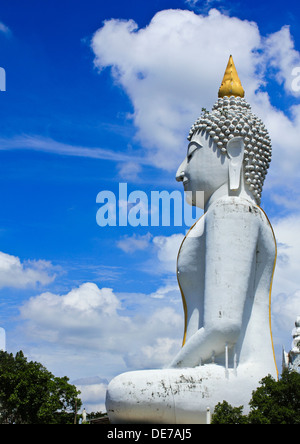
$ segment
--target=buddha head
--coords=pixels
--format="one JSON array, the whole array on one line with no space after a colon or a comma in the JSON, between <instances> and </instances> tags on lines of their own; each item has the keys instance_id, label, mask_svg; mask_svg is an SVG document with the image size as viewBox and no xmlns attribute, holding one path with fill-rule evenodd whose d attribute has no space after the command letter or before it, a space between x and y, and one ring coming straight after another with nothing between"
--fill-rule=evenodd
<instances>
[{"instance_id":1,"label":"buddha head","mask_svg":"<svg viewBox=\"0 0 300 444\"><path fill-rule=\"evenodd\" d=\"M251 107L244 98L244 92L234 66L231 55L219 93L219 97L211 112L205 110L192 127L188 137L189 142L187 157L178 169L176 179L183 182L185 191L202 191L209 196L222 186L228 183L229 192L238 193L238 190L244 189L253 197L256 203L260 204L263 185L271 159L271 141L267 130L262 121L251 112Z\"/></svg>"}]
</instances>

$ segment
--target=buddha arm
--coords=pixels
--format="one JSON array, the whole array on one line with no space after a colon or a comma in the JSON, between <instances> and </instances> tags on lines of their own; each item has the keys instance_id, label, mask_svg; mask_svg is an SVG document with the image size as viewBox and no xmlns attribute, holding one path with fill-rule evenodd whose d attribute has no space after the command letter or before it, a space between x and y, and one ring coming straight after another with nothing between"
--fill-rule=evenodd
<instances>
[{"instance_id":1,"label":"buddha arm","mask_svg":"<svg viewBox=\"0 0 300 444\"><path fill-rule=\"evenodd\" d=\"M204 295L204 311L203 326L186 343L172 362L172 367L193 367L199 365L200 361L204 362L210 359L213 354L218 355L224 352L225 345L232 346L236 343L241 331L246 297L250 295L255 275L256 250L261 216L259 209L250 203L237 198L227 198L224 203L224 199L217 202L207 211L205 231L206 245Z\"/></svg>"}]
</instances>

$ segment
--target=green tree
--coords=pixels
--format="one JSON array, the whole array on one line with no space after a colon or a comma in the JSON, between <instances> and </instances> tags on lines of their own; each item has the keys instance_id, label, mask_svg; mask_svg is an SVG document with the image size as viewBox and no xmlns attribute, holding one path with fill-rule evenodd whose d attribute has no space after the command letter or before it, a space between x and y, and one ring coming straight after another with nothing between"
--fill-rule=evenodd
<instances>
[{"instance_id":1,"label":"green tree","mask_svg":"<svg viewBox=\"0 0 300 444\"><path fill-rule=\"evenodd\" d=\"M29 363L21 350L15 356L6 352L0 351L0 423L31 424L43 424L74 423L75 404L79 410L82 401L77 397L80 393L75 386L69 384L67 377L60 378L56 377L41 364L37 362L29 361Z\"/></svg>"},{"instance_id":2,"label":"green tree","mask_svg":"<svg viewBox=\"0 0 300 444\"><path fill-rule=\"evenodd\" d=\"M224 400L223 403L219 403L215 408L212 420L212 424L247 424L247 417L242 414L243 410L243 406L237 407L233 407Z\"/></svg>"},{"instance_id":3,"label":"green tree","mask_svg":"<svg viewBox=\"0 0 300 444\"><path fill-rule=\"evenodd\" d=\"M300 424L300 374L294 371L290 372L285 370L278 381L277 381L269 375L261 380L260 385L252 394L252 397L249 403L250 407L250 413L244 416L242 413L243 407L234 408L224 401L216 406L212 419L212 424Z\"/></svg>"},{"instance_id":4,"label":"green tree","mask_svg":"<svg viewBox=\"0 0 300 444\"><path fill-rule=\"evenodd\" d=\"M88 413L87 417L88 419L89 420L99 418L106 416L108 414L101 412L103 411L96 411L98 412L94 412Z\"/></svg>"},{"instance_id":5,"label":"green tree","mask_svg":"<svg viewBox=\"0 0 300 444\"><path fill-rule=\"evenodd\" d=\"M268 376L261 381L261 386L253 394L250 403L251 409L249 415L249 420L251 424L300 424L300 374L294 371L290 372L286 370L278 381L274 380L271 376Z\"/></svg>"}]
</instances>

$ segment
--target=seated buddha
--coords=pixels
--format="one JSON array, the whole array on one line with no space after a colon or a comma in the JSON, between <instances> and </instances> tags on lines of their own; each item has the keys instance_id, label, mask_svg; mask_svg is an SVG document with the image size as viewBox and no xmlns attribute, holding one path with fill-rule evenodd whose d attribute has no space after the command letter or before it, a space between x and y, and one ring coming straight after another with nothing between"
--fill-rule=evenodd
<instances>
[{"instance_id":1,"label":"seated buddha","mask_svg":"<svg viewBox=\"0 0 300 444\"><path fill-rule=\"evenodd\" d=\"M244 92L233 62L230 57L217 101L210 112L205 111L191 128L188 139L187 155L177 170L176 179L182 183L191 205L200 205L196 197L200 190L203 194L204 214L191 228L183 240L178 254L177 267L177 278L182 297L185 322L183 344L169 366L163 369L145 370L125 373L114 378L109 384L106 401L107 412L111 423L193 424L206 422L207 409L213 410L217 403L225 400L234 406L243 405L247 411L252 392L259 384L260 380L269 374L277 378L277 370L274 355L270 319L271 290L276 258L276 241L270 222L260 206L262 190L271 159L271 141L263 122L251 112L251 108L244 97Z\"/></svg>"}]
</instances>

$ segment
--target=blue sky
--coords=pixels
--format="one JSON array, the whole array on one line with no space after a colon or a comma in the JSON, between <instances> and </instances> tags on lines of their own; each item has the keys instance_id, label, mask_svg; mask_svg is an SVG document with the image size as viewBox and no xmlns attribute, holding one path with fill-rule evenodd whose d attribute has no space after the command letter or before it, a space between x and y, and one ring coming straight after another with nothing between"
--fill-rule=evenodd
<instances>
[{"instance_id":1,"label":"blue sky","mask_svg":"<svg viewBox=\"0 0 300 444\"><path fill-rule=\"evenodd\" d=\"M192 1L158 0L149 2L133 1L41 1L2 0L0 17L0 66L6 70L6 91L0 93L0 194L1 198L0 249L0 324L7 332L7 351L15 352L21 349L32 359L40 361L58 376L67 375L81 387L85 405L89 411L103 408L106 381L122 371L164 365L180 345L183 329L183 318L181 300L175 277L175 263L178 247L187 227L169 226L147 227L99 227L96 222L98 192L108 189L118 195L119 183L127 183L128 191L142 190L150 198L150 191L183 191L174 179L177 167L185 155L187 133L203 107L210 109L214 103L230 53L232 53L249 102L254 112L266 123L272 137L274 157L263 193L262 204L274 227L279 246L279 259L274 283L273 302L274 341L279 365L282 344L289 349L293 324L299 312L300 213L299 173L300 95L292 86L292 69L300 65L299 4L295 1L285 4L273 2Z\"/></svg>"}]
</instances>

